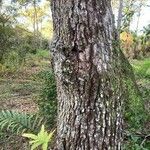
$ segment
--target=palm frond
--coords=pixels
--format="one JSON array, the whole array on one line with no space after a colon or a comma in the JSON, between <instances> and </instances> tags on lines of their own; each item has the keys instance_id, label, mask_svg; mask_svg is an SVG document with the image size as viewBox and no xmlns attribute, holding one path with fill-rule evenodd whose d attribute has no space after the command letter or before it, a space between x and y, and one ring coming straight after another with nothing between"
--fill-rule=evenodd
<instances>
[{"instance_id":1,"label":"palm frond","mask_svg":"<svg viewBox=\"0 0 150 150\"><path fill-rule=\"evenodd\" d=\"M23 112L22 113L14 111L5 110L1 110L3 111L0 111L0 129L1 131L12 132L14 134L18 134L22 133L27 132L37 133L38 131L38 130L44 122L43 118L40 117L36 115L30 115Z\"/></svg>"}]
</instances>

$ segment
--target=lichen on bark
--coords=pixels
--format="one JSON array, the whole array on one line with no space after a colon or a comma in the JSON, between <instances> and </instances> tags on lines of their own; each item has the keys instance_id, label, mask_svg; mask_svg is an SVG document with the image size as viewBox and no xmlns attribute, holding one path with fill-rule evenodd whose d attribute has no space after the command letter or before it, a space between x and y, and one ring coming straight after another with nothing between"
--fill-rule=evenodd
<instances>
[{"instance_id":1,"label":"lichen on bark","mask_svg":"<svg viewBox=\"0 0 150 150\"><path fill-rule=\"evenodd\" d=\"M110 1L98 0L52 0L52 9L54 29L54 37L51 48L53 59L54 70L57 82L58 104L57 140L57 150L120 150L122 141L123 117L123 105L127 92L123 81L124 77L123 71L120 51L116 51L114 45L114 41L117 41L117 34L114 25L114 21Z\"/></svg>"}]
</instances>

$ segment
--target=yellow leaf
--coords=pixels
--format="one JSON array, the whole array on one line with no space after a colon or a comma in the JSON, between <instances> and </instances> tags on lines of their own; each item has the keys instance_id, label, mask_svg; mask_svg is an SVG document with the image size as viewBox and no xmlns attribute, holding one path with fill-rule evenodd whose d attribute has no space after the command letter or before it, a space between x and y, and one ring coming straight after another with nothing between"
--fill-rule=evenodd
<instances>
[{"instance_id":1,"label":"yellow leaf","mask_svg":"<svg viewBox=\"0 0 150 150\"><path fill-rule=\"evenodd\" d=\"M133 44L133 38L132 34L124 31L124 33L123 31L120 35L120 39L124 42L129 45Z\"/></svg>"}]
</instances>

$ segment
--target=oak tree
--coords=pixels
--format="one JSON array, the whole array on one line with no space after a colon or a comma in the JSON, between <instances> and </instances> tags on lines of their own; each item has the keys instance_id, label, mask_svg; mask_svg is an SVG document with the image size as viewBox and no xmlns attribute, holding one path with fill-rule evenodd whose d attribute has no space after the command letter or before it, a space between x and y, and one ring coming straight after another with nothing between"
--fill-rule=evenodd
<instances>
[{"instance_id":1,"label":"oak tree","mask_svg":"<svg viewBox=\"0 0 150 150\"><path fill-rule=\"evenodd\" d=\"M52 0L51 5L53 18L54 36L51 48L53 59L53 66L57 82L58 104L57 142L57 150L120 150L122 141L123 118L122 116L124 99L126 99L127 91L124 80L126 76L130 71L132 75L132 70L120 50L118 44L118 38L114 23L113 13L111 7L111 1L97 0ZM125 70L124 63L128 66Z\"/></svg>"}]
</instances>

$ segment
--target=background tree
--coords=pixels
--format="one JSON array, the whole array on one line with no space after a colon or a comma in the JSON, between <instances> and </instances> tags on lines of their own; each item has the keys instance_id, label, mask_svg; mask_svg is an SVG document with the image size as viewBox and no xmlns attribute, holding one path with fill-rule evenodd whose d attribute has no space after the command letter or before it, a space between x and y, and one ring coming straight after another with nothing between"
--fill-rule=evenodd
<instances>
[{"instance_id":1,"label":"background tree","mask_svg":"<svg viewBox=\"0 0 150 150\"><path fill-rule=\"evenodd\" d=\"M33 1L18 1L8 2L4 0L3 1L3 5L1 5L0 20L0 44L2 45L0 49L0 61L3 65L7 61L11 62L12 60L9 61L8 57L11 55L17 59L16 62L24 61L25 58L27 53L35 53L39 49L47 49L48 47L48 38L52 37L51 36L50 33L52 33L52 24L49 20L50 16L46 13L50 10L49 4L48 2L43 3L45 4L39 6L39 1L36 1L36 12L33 6ZM33 24L37 24L35 29L34 27L32 31ZM34 19L34 14L36 13L36 19ZM46 36L42 36L44 35L46 31ZM49 23L48 25L46 24ZM14 63L13 61L12 64Z\"/></svg>"},{"instance_id":2,"label":"background tree","mask_svg":"<svg viewBox=\"0 0 150 150\"><path fill-rule=\"evenodd\" d=\"M143 31L143 35L141 37L141 43L143 56L147 55L148 57L150 54L150 23L148 26L144 27Z\"/></svg>"},{"instance_id":3,"label":"background tree","mask_svg":"<svg viewBox=\"0 0 150 150\"><path fill-rule=\"evenodd\" d=\"M119 2L118 18L117 23L117 28L119 31L121 27L122 17L123 13L122 15L123 11L123 2L125 1L121 0Z\"/></svg>"},{"instance_id":4,"label":"background tree","mask_svg":"<svg viewBox=\"0 0 150 150\"><path fill-rule=\"evenodd\" d=\"M16 8L12 6L6 6L1 4L0 19L0 43L1 47L0 48L0 61L2 64L2 60L5 54L7 54L10 50L10 49L14 43L13 44L14 40L13 42L14 34L15 34L13 30L12 25L16 23L15 15L16 17L17 15Z\"/></svg>"}]
</instances>

